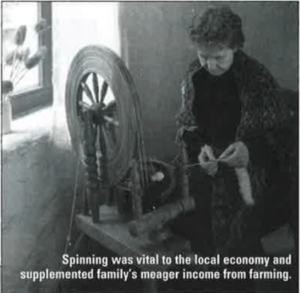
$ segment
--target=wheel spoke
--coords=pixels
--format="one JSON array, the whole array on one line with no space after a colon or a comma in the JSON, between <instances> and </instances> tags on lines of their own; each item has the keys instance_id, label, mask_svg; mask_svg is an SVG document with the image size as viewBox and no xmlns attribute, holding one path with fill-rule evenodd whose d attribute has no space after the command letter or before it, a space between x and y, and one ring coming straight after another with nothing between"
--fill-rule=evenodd
<instances>
[{"instance_id":1,"label":"wheel spoke","mask_svg":"<svg viewBox=\"0 0 300 293\"><path fill-rule=\"evenodd\" d=\"M93 80L92 78L93 82L94 94L95 94L96 102L99 103L99 87L98 78L96 73L93 73Z\"/></svg>"},{"instance_id":2,"label":"wheel spoke","mask_svg":"<svg viewBox=\"0 0 300 293\"><path fill-rule=\"evenodd\" d=\"M107 124L113 125L115 126L119 126L119 121L106 115L103 115L103 117Z\"/></svg>"},{"instance_id":3,"label":"wheel spoke","mask_svg":"<svg viewBox=\"0 0 300 293\"><path fill-rule=\"evenodd\" d=\"M93 98L93 96L88 86L85 82L82 81L81 84L81 86L84 92L89 99L92 103L93 104L95 104L95 102Z\"/></svg>"},{"instance_id":4,"label":"wheel spoke","mask_svg":"<svg viewBox=\"0 0 300 293\"><path fill-rule=\"evenodd\" d=\"M104 101L108 88L108 84L105 80L102 85L101 92L101 100L100 102L101 104L105 102Z\"/></svg>"},{"instance_id":5,"label":"wheel spoke","mask_svg":"<svg viewBox=\"0 0 300 293\"><path fill-rule=\"evenodd\" d=\"M115 100L114 100L110 102L109 102L107 106L106 106L102 109L103 115L104 118L107 123L115 126L119 126L119 121L116 119L117 115L117 111L116 107L117 105Z\"/></svg>"},{"instance_id":6,"label":"wheel spoke","mask_svg":"<svg viewBox=\"0 0 300 293\"><path fill-rule=\"evenodd\" d=\"M78 103L80 107L81 105L82 110L83 108L86 109L87 109L91 106L89 104L83 101L79 101Z\"/></svg>"}]
</instances>

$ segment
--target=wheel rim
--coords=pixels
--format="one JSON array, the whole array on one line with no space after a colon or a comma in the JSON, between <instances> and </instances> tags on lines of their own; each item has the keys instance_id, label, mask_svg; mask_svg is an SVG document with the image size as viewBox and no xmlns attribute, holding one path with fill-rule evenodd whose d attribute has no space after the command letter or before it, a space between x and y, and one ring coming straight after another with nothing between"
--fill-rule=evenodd
<instances>
[{"instance_id":1,"label":"wheel rim","mask_svg":"<svg viewBox=\"0 0 300 293\"><path fill-rule=\"evenodd\" d=\"M72 145L80 159L83 159L81 148L82 139L81 112L83 107L88 107L93 104L100 105L101 110L110 122L106 121L105 126L102 125L107 152L107 160L109 180L109 185L117 184L126 174L130 166L135 150L137 139L136 117L140 115L132 111L137 111L138 97L130 74L122 60L111 50L102 46L89 46L80 50L74 58L69 71L66 86L66 104L67 122L71 137ZM96 142L99 144L99 135ZM101 124L96 124L97 128Z\"/></svg>"}]
</instances>

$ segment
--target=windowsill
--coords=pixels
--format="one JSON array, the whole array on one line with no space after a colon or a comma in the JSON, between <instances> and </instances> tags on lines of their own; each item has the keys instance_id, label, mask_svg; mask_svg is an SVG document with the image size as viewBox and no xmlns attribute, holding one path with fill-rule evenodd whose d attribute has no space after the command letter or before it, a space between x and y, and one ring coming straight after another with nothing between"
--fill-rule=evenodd
<instances>
[{"instance_id":1,"label":"windowsill","mask_svg":"<svg viewBox=\"0 0 300 293\"><path fill-rule=\"evenodd\" d=\"M19 118L12 121L12 130L9 134L2 135L2 141L3 159L7 155L15 150L18 150L24 147L29 147L41 138L46 137L50 135L52 129L53 113L53 107L48 107L36 111L28 115Z\"/></svg>"},{"instance_id":2,"label":"windowsill","mask_svg":"<svg viewBox=\"0 0 300 293\"><path fill-rule=\"evenodd\" d=\"M32 109L34 109L40 107L45 107L52 104L52 88L53 87L49 86L48 87L44 86L45 87L38 87L33 89L29 89L26 91L22 93L14 94L11 99L13 112L13 118L17 119L18 118L22 116L26 115L29 113L27 112L32 113Z\"/></svg>"}]
</instances>

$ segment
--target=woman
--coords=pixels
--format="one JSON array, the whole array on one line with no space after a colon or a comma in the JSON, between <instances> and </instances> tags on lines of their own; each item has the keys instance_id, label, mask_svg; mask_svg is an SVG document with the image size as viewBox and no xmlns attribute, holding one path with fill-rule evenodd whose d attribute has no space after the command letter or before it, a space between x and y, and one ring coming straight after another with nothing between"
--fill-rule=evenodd
<instances>
[{"instance_id":1,"label":"woman","mask_svg":"<svg viewBox=\"0 0 300 293\"><path fill-rule=\"evenodd\" d=\"M192 225L190 238L195 252L208 255L218 253L225 255L256 255L262 253L259 238L277 226L276 220L285 221L289 214L287 191L282 177L289 163L291 156L287 140L283 144L278 141L279 134L285 133L290 121L289 112L278 96L278 84L266 68L260 63L243 52L244 37L241 18L228 8L213 8L207 10L195 25L191 27L190 36L199 57L191 65L182 84L182 107L177 117L178 129L178 137L186 148L190 165L190 191L196 200L196 211L188 225ZM201 167L192 167L198 162Z\"/></svg>"}]
</instances>

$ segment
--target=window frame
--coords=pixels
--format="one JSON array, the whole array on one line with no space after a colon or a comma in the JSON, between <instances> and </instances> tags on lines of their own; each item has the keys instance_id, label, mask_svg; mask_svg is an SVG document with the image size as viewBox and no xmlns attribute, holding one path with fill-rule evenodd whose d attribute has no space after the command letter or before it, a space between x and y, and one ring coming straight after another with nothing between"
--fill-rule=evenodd
<instances>
[{"instance_id":1,"label":"window frame","mask_svg":"<svg viewBox=\"0 0 300 293\"><path fill-rule=\"evenodd\" d=\"M53 103L52 71L52 35L51 31L52 23L52 11L51 2L38 2L38 19L44 18L47 21L47 25L50 26L50 32L45 34L39 35L39 46L47 46L47 53L45 58L39 65L39 77L40 85L18 93L12 95L11 99L12 109L12 115L13 119L30 113L42 107L48 106Z\"/></svg>"}]
</instances>

